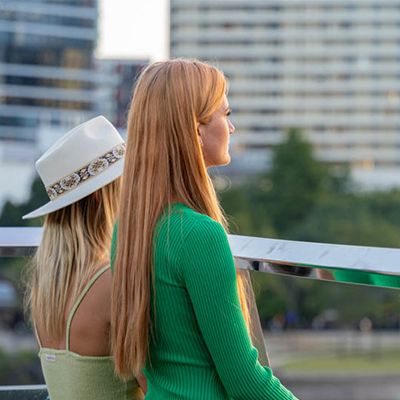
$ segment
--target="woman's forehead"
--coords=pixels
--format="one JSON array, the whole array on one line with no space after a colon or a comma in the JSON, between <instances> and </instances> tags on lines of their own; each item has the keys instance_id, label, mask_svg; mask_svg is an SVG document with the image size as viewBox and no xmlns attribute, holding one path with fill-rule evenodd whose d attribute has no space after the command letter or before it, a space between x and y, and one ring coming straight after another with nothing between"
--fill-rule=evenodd
<instances>
[{"instance_id":1,"label":"woman's forehead","mask_svg":"<svg viewBox=\"0 0 400 400\"><path fill-rule=\"evenodd\" d=\"M224 95L223 98L220 109L225 109L229 107L229 105L228 100L226 95Z\"/></svg>"}]
</instances>

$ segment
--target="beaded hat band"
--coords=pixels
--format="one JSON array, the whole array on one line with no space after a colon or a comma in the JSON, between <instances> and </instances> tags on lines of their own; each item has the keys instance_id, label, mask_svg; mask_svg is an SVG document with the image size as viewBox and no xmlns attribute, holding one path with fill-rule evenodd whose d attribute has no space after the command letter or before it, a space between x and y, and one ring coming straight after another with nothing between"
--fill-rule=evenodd
<instances>
[{"instance_id":1,"label":"beaded hat band","mask_svg":"<svg viewBox=\"0 0 400 400\"><path fill-rule=\"evenodd\" d=\"M50 200L54 200L66 193L76 188L81 184L87 181L91 178L98 175L123 158L125 153L125 143L121 143L111 149L111 150L97 158L78 170L64 177L53 184L46 187L46 190Z\"/></svg>"}]
</instances>

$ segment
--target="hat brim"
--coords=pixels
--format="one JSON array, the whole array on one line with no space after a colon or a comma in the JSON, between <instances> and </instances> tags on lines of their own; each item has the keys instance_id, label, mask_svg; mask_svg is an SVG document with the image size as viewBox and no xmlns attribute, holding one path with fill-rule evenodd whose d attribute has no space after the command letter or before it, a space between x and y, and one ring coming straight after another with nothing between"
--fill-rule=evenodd
<instances>
[{"instance_id":1,"label":"hat brim","mask_svg":"<svg viewBox=\"0 0 400 400\"><path fill-rule=\"evenodd\" d=\"M124 159L122 159L110 166L104 171L95 176L92 177L85 182L79 185L74 189L62 195L58 198L49 202L37 209L23 216L22 219L30 219L43 216L72 204L95 192L97 190L107 185L122 175L124 164Z\"/></svg>"}]
</instances>

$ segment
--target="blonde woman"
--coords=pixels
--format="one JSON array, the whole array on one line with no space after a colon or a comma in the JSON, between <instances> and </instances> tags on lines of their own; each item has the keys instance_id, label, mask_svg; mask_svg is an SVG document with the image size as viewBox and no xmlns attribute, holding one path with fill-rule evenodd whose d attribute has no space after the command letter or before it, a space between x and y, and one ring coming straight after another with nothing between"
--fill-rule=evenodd
<instances>
[{"instance_id":1,"label":"blonde woman","mask_svg":"<svg viewBox=\"0 0 400 400\"><path fill-rule=\"evenodd\" d=\"M51 147L36 163L36 167L50 198L48 203L23 218L31 218L45 216L42 240L32 263L27 298L40 349L40 360L51 400L100 400L141 398L137 384L130 375L125 381L115 377L113 360L110 354L110 318L111 274L109 266L109 249L114 221L116 217L125 145L117 130L101 115L81 125L69 132Z\"/></svg>"},{"instance_id":2,"label":"blonde woman","mask_svg":"<svg viewBox=\"0 0 400 400\"><path fill-rule=\"evenodd\" d=\"M116 250L112 298L112 322L111 327L112 347L117 371L122 378L143 370L149 384L146 399L252 399L296 399L293 395L282 385L269 368L260 365L249 334L248 313L241 277L237 275L227 237L225 220L207 171L208 167L230 163L229 140L235 129L229 119L230 109L227 97L227 84L222 72L210 65L197 61L179 59L152 64L139 76L129 114L127 147L118 231L113 243Z\"/></svg>"}]
</instances>

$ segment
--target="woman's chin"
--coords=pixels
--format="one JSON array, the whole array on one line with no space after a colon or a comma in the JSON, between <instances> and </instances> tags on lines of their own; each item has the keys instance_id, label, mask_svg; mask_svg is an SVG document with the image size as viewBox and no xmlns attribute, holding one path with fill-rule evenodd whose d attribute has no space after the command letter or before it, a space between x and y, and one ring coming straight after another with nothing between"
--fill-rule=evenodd
<instances>
[{"instance_id":1,"label":"woman's chin","mask_svg":"<svg viewBox=\"0 0 400 400\"><path fill-rule=\"evenodd\" d=\"M225 164L223 165L227 165L230 164L231 160L231 157L229 153L227 153L226 160Z\"/></svg>"},{"instance_id":2,"label":"woman's chin","mask_svg":"<svg viewBox=\"0 0 400 400\"><path fill-rule=\"evenodd\" d=\"M224 166L229 164L231 161L231 157L229 153L227 153L224 158L220 160L222 161L217 165L221 166Z\"/></svg>"},{"instance_id":3,"label":"woman's chin","mask_svg":"<svg viewBox=\"0 0 400 400\"><path fill-rule=\"evenodd\" d=\"M228 165L231 161L231 157L229 153L226 154L218 159L212 160L214 161L206 160L206 167L208 168L212 167L216 167Z\"/></svg>"}]
</instances>

